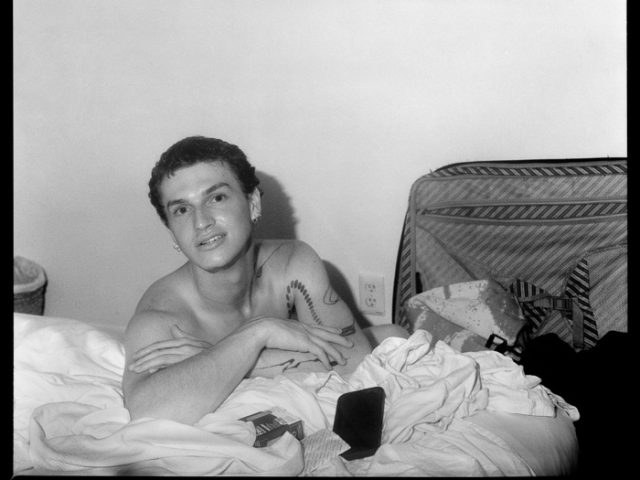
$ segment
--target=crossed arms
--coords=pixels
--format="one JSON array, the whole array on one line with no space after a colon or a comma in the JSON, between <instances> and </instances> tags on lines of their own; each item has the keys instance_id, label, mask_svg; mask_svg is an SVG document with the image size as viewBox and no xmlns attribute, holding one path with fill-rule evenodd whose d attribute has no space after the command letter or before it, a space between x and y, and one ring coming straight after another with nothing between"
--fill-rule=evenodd
<instances>
[{"instance_id":1,"label":"crossed arms","mask_svg":"<svg viewBox=\"0 0 640 480\"><path fill-rule=\"evenodd\" d=\"M248 374L271 376L287 371L295 370L311 363L322 364L326 369L352 367L370 350L370 346L345 303L332 290L323 264L314 251L304 244L299 243L290 265L291 272L301 273L287 285L287 306L291 312L295 309L298 320L269 317L250 319L214 345L180 330L180 319L165 312L150 309L136 314L130 323L125 337L126 365L123 381L125 403L133 419L145 416L171 419L185 423L194 423L207 413L215 410Z\"/></svg>"}]
</instances>

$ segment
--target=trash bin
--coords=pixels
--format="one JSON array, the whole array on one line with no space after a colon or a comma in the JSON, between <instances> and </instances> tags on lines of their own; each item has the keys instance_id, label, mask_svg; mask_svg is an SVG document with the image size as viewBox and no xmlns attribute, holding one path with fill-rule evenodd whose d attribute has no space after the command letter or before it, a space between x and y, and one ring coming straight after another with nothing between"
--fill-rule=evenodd
<instances>
[{"instance_id":1,"label":"trash bin","mask_svg":"<svg viewBox=\"0 0 640 480\"><path fill-rule=\"evenodd\" d=\"M18 256L14 256L14 312L30 314L43 315L44 311L44 305L46 281L46 275L44 269L34 261Z\"/></svg>"}]
</instances>

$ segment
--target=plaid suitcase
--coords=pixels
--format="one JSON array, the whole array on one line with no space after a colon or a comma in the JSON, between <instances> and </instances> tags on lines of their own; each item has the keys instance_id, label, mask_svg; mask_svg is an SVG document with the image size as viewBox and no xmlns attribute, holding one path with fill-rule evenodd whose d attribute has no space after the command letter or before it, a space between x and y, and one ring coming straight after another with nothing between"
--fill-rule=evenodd
<instances>
[{"instance_id":1,"label":"plaid suitcase","mask_svg":"<svg viewBox=\"0 0 640 480\"><path fill-rule=\"evenodd\" d=\"M407 300L421 292L450 284L489 278L497 280L514 295L530 325L531 336L554 333L577 350L591 348L608 330L627 331L627 158L602 159L469 162L448 165L419 178L412 184L398 255L394 291L394 322L413 332L405 307Z\"/></svg>"}]
</instances>

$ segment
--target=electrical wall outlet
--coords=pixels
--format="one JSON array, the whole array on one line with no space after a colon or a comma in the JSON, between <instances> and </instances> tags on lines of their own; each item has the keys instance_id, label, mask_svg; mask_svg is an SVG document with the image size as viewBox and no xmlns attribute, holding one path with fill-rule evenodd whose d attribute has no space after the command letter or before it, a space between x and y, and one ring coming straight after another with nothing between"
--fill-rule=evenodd
<instances>
[{"instance_id":1,"label":"electrical wall outlet","mask_svg":"<svg viewBox=\"0 0 640 480\"><path fill-rule=\"evenodd\" d=\"M359 288L360 308L363 313L382 315L385 313L385 301L384 280L384 276L380 274L360 274L359 279Z\"/></svg>"}]
</instances>

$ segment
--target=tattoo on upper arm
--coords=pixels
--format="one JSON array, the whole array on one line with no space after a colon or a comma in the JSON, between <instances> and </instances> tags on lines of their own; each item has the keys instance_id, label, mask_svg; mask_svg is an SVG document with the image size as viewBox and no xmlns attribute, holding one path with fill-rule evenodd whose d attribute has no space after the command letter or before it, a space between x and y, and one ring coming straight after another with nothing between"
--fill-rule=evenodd
<instances>
[{"instance_id":1,"label":"tattoo on upper arm","mask_svg":"<svg viewBox=\"0 0 640 480\"><path fill-rule=\"evenodd\" d=\"M288 315L289 315L290 319L295 311L295 295L294 291L296 290L301 293L309 309L313 319L316 324L321 325L322 323L319 316L315 310L313 302L304 284L297 280L293 280L286 289L286 299ZM327 305L334 305L338 303L340 299L336 292L329 286L325 292L323 299L323 303ZM340 335L345 337L355 333L355 321L352 321L352 323L341 330Z\"/></svg>"},{"instance_id":2,"label":"tattoo on upper arm","mask_svg":"<svg viewBox=\"0 0 640 480\"><path fill-rule=\"evenodd\" d=\"M320 326L321 321L314 307L311 297L304 284L298 280L294 280L287 286L286 293L286 299L289 315L290 317L295 309L295 295L294 291L297 290L303 297L311 314L313 321Z\"/></svg>"},{"instance_id":3,"label":"tattoo on upper arm","mask_svg":"<svg viewBox=\"0 0 640 480\"><path fill-rule=\"evenodd\" d=\"M329 285L326 290L323 297L323 303L327 305L333 305L337 304L341 300L339 296L331 286ZM345 336L351 335L355 333L355 326L353 320L349 326L342 328L340 335Z\"/></svg>"},{"instance_id":4,"label":"tattoo on upper arm","mask_svg":"<svg viewBox=\"0 0 640 480\"><path fill-rule=\"evenodd\" d=\"M323 302L327 305L333 305L337 304L340 300L340 299L337 293L333 290L331 286L328 286L324 294L323 298Z\"/></svg>"}]
</instances>

